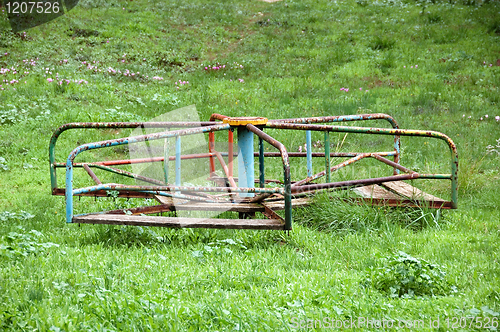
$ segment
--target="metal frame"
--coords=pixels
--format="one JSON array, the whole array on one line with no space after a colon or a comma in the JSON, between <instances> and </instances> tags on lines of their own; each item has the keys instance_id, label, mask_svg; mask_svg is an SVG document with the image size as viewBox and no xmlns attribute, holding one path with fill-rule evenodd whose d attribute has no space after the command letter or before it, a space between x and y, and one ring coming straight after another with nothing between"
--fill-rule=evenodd
<instances>
[{"instance_id":1,"label":"metal frame","mask_svg":"<svg viewBox=\"0 0 500 332\"><path fill-rule=\"evenodd\" d=\"M393 118L386 114L376 113L358 115L317 117L262 121L263 118L256 118L260 122L242 121L249 118L231 118L218 114L212 114L210 121L200 123L178 122L147 122L69 123L58 128L51 138L49 148L50 172L52 194L66 196L66 219L68 223L73 222L73 196L106 196L109 190L117 191L119 197L152 197L156 195L214 204L225 202L231 202L234 195L242 196L243 203L252 204L260 204L265 207L264 214L270 218L281 218L264 203L274 194L283 198L285 214L283 229L289 231L292 227L292 197L304 193L311 193L321 190L335 188L344 188L412 179L443 179L451 181L451 202L432 207L457 209L458 158L456 146L449 137L439 132L401 129ZM451 174L419 174L400 165L400 136L413 136L434 138L446 141L451 153ZM84 151L154 140L166 139L176 137L175 155L169 156L169 145L165 143L164 155L160 157L139 159L131 159L85 163L76 163L75 158ZM103 129L138 128L164 128L165 132L102 141L80 145L69 154L65 163L57 163L55 159L55 146L60 135L65 131L72 129ZM330 152L330 132L394 136L394 150L368 153ZM189 187L181 185L181 160L196 158L209 158L211 179L217 180L215 174L215 159L218 160L226 176L218 187ZM393 176L336 182L331 182L331 173L365 158L373 158L393 168ZM288 152L283 144L264 132L266 128L273 129L306 131L306 140L308 148L306 152ZM111 166L150 162L163 162L165 175L164 181L149 178L113 167ZM209 137L208 153L185 155L181 154L181 136L208 133ZM147 182L153 185L147 186L135 186L110 183L104 185L90 168L96 168ZM266 157L281 157L283 168L283 181L265 179L265 169L264 165ZM307 177L298 181L292 182L290 171L290 157L306 157ZM250 172L246 178L239 179L246 185L238 187L233 176L233 132L236 128L238 132L240 178ZM389 122L393 128L380 128L328 125L323 123L332 123L365 120L384 120ZM83 188L73 188L73 171L75 167L83 167L97 185ZM313 153L311 147L311 131L324 131L325 153ZM215 132L228 131L228 152L215 151ZM315 175L312 171L312 158L325 158L325 170ZM66 182L65 189L57 187L56 168L66 168ZM175 161L175 185L170 185L168 180L168 161ZM253 163L254 157L258 157L259 167L258 187L254 187L254 178ZM267 181L283 183L283 188L264 188ZM350 158L337 165L330 165L330 157ZM264 141L275 148L278 152L264 152ZM258 152L253 152L253 134L258 138ZM326 183L310 183L325 176ZM135 209L148 212L147 207ZM227 165L222 157L227 157ZM384 157L394 157L392 161Z\"/></svg>"}]
</instances>

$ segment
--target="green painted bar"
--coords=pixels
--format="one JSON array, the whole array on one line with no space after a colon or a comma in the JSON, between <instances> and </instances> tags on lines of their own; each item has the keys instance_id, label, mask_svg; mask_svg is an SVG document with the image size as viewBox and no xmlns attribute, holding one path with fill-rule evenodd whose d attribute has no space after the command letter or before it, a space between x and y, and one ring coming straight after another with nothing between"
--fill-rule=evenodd
<instances>
[{"instance_id":1,"label":"green painted bar","mask_svg":"<svg viewBox=\"0 0 500 332\"><path fill-rule=\"evenodd\" d=\"M326 181L327 183L331 182L331 178L330 161L330 143L329 132L325 132L325 161L326 177Z\"/></svg>"}]
</instances>

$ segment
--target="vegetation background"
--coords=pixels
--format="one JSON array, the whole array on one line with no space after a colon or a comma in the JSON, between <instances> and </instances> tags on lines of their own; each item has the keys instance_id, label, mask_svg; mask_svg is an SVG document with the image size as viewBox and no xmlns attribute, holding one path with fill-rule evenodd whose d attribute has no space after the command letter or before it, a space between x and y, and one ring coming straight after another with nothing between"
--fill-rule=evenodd
<instances>
[{"instance_id":1,"label":"vegetation background","mask_svg":"<svg viewBox=\"0 0 500 332\"><path fill-rule=\"evenodd\" d=\"M51 22L20 33L12 33L3 6L0 25L0 329L8 331L172 331L293 330L292 320L355 319L360 317L424 322L440 317L441 330L451 329L454 321L463 330L497 329L500 309L499 277L500 127L500 5L498 1L453 0L445 1L366 1L286 0L271 4L258 1L151 1L85 0L67 14ZM234 116L264 116L275 118L382 112L396 117L402 128L434 130L447 134L457 143L460 161L459 210L451 211L406 210L353 206L321 195L309 209L295 211L294 230L288 235L274 231L225 231L65 225L63 198L51 196L47 152L51 133L63 123L83 121L144 121L177 108L195 104L202 120L214 112ZM404 139L402 164L417 170L448 170L448 152L443 146L426 139ZM57 158L62 161L77 144L115 137L116 132L79 132L61 137ZM360 149L379 150L387 142L378 139L342 142L342 135L332 143L345 151ZM134 205L133 201L105 199L82 201L80 207L87 210ZM306 138L275 132L295 152ZM448 183L425 188L446 197ZM465 325L454 317L469 317Z\"/></svg>"}]
</instances>

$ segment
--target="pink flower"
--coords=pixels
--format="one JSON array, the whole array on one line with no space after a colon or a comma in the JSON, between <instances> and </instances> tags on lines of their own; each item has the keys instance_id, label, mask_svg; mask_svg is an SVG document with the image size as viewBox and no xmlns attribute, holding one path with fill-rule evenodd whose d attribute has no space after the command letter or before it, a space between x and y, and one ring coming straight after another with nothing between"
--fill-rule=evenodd
<instances>
[{"instance_id":1,"label":"pink flower","mask_svg":"<svg viewBox=\"0 0 500 332\"><path fill-rule=\"evenodd\" d=\"M362 91L362 88L360 86L359 90Z\"/></svg>"},{"instance_id":2,"label":"pink flower","mask_svg":"<svg viewBox=\"0 0 500 332\"><path fill-rule=\"evenodd\" d=\"M301 152L302 152L302 146L299 146L298 151Z\"/></svg>"},{"instance_id":3,"label":"pink flower","mask_svg":"<svg viewBox=\"0 0 500 332\"><path fill-rule=\"evenodd\" d=\"M418 65L415 65L415 68L418 68Z\"/></svg>"},{"instance_id":4,"label":"pink flower","mask_svg":"<svg viewBox=\"0 0 500 332\"><path fill-rule=\"evenodd\" d=\"M488 114L487 115L486 113L485 118L488 118Z\"/></svg>"},{"instance_id":5,"label":"pink flower","mask_svg":"<svg viewBox=\"0 0 500 332\"><path fill-rule=\"evenodd\" d=\"M500 121L500 116L496 116L495 119L496 121Z\"/></svg>"},{"instance_id":6,"label":"pink flower","mask_svg":"<svg viewBox=\"0 0 500 332\"><path fill-rule=\"evenodd\" d=\"M54 80L52 78L48 78L47 80L48 82L52 82Z\"/></svg>"}]
</instances>

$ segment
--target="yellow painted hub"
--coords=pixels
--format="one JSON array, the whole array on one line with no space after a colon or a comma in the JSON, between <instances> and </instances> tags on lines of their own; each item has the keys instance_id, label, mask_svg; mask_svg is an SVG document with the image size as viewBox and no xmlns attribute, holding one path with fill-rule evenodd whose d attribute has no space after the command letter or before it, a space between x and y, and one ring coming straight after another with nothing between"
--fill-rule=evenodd
<instances>
[{"instance_id":1,"label":"yellow painted hub","mask_svg":"<svg viewBox=\"0 0 500 332\"><path fill-rule=\"evenodd\" d=\"M231 125L232 126L244 126L248 124L259 125L265 125L268 121L268 119L263 117L228 117L223 119L223 123L227 123Z\"/></svg>"}]
</instances>

